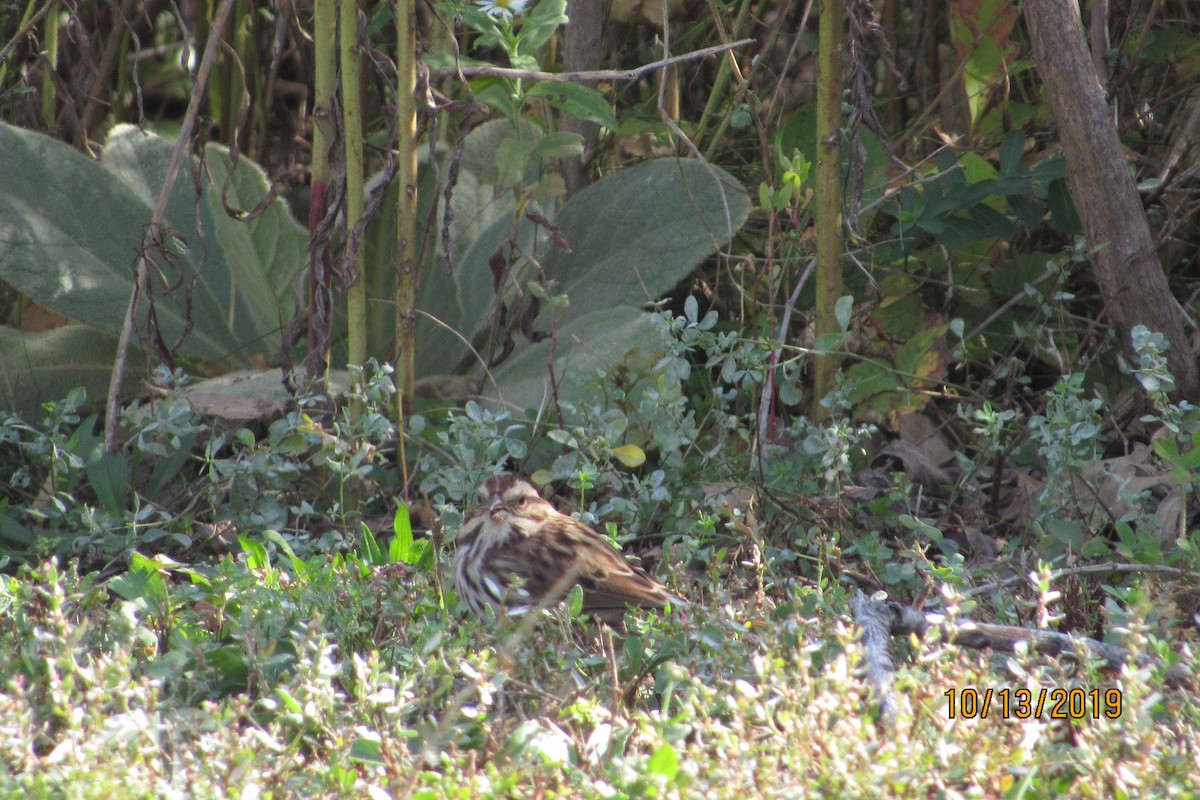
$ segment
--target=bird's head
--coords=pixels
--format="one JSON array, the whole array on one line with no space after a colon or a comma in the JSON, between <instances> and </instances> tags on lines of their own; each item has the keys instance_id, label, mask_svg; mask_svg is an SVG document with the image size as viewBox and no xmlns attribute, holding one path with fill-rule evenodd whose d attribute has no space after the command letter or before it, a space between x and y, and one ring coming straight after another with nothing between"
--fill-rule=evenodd
<instances>
[{"instance_id":1,"label":"bird's head","mask_svg":"<svg viewBox=\"0 0 1200 800\"><path fill-rule=\"evenodd\" d=\"M557 512L549 502L542 498L533 485L524 479L513 476L497 476L489 479L480 487L478 494L478 504L492 520L498 522L507 521L514 525L522 533L527 535L531 528L525 526L534 526Z\"/></svg>"}]
</instances>

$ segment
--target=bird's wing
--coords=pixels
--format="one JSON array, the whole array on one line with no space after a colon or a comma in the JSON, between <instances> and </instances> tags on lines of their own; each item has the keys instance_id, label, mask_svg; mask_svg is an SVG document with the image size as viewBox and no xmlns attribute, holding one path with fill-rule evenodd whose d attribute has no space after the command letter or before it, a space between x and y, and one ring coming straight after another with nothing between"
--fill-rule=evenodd
<instances>
[{"instance_id":1,"label":"bird's wing","mask_svg":"<svg viewBox=\"0 0 1200 800\"><path fill-rule=\"evenodd\" d=\"M659 582L631 563L604 539L587 528L574 526L562 536L527 537L513 542L495 554L496 566L521 578L525 588L533 598L541 598L553 593L553 602L565 595L574 584L580 584L584 593L583 609L587 611L622 610L628 605L661 608L669 602L679 602Z\"/></svg>"}]
</instances>

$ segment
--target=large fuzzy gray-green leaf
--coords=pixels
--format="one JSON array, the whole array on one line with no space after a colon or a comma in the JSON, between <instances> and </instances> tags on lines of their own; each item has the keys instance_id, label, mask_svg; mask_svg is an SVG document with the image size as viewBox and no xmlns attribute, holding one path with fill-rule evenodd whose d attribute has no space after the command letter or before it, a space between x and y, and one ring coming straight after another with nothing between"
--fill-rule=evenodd
<instances>
[{"instance_id":1,"label":"large fuzzy gray-green leaf","mask_svg":"<svg viewBox=\"0 0 1200 800\"><path fill-rule=\"evenodd\" d=\"M578 389L571 376L613 367L634 347L657 347L660 339L640 307L671 290L703 259L727 243L748 215L750 203L745 194L727 174L696 161L661 160L640 165L599 182L567 202L555 221L573 252L552 251L541 258L545 271L570 298L570 306L561 313L556 356L560 393L571 398ZM521 340L513 357L494 370L501 398L526 408L540 404L548 378L549 341L534 344ZM537 327L548 328L544 313Z\"/></svg>"},{"instance_id":2,"label":"large fuzzy gray-green leaf","mask_svg":"<svg viewBox=\"0 0 1200 800\"><path fill-rule=\"evenodd\" d=\"M40 304L111 335L119 332L131 293L133 268L142 236L164 176L172 144L124 125L115 130L101 165L48 136L0 124L0 173L6 176L6 191L0 194L0 277ZM170 297L165 296L156 275L156 310L166 340L173 343L190 315L194 327L182 346L183 353L233 364L243 363L254 353L278 354L278 326L293 317L307 236L280 204L250 224L215 218L220 205L220 184L202 175L202 199L197 201L189 170L185 169L175 185L165 223L181 238L167 243L181 266L183 279L198 275L188 314L182 286ZM260 169L243 161L234 177L233 202L248 204L267 193L267 183ZM228 170L228 156L217 147L206 150L210 171L221 181ZM179 271L169 267L164 278L173 283L180 280Z\"/></svg>"},{"instance_id":3,"label":"large fuzzy gray-green leaf","mask_svg":"<svg viewBox=\"0 0 1200 800\"><path fill-rule=\"evenodd\" d=\"M562 398L577 398L582 386L596 371L606 371L623 360L632 349L655 350L662 346L661 334L655 329L646 313L631 307L619 307L599 311L574 319L560 326L556 333L554 378ZM509 405L527 409L537 408L549 397L551 340L546 340L535 344L528 344L494 370L493 376L499 386L499 391L489 381L482 392Z\"/></svg>"},{"instance_id":4,"label":"large fuzzy gray-green leaf","mask_svg":"<svg viewBox=\"0 0 1200 800\"><path fill-rule=\"evenodd\" d=\"M464 140L460 171L473 174L480 185L496 186L505 165L498 163L497 153L507 142L514 141L522 143L522 149L530 151L543 136L542 129L529 120L522 118L516 127L508 119L497 119L486 122L473 129ZM523 178L526 186L536 182L542 166L541 162L535 159L525 165Z\"/></svg>"},{"instance_id":5,"label":"large fuzzy gray-green leaf","mask_svg":"<svg viewBox=\"0 0 1200 800\"><path fill-rule=\"evenodd\" d=\"M542 260L545 271L570 298L572 313L583 314L620 305L640 307L668 292L705 258L726 245L745 220L751 205L746 195L730 175L721 170L694 160L661 159L638 165L599 182L580 193L564 206L555 222L573 252L551 251Z\"/></svg>"},{"instance_id":6,"label":"large fuzzy gray-green leaf","mask_svg":"<svg viewBox=\"0 0 1200 800\"><path fill-rule=\"evenodd\" d=\"M90 402L103 403L107 394L116 346L116 338L99 334L95 329L82 325L72 325L45 332L24 332L0 326L0 411L14 413L28 420L40 418L42 403L64 399L76 386L85 388ZM123 387L128 390L135 388L144 373L142 358L130 358Z\"/></svg>"}]
</instances>

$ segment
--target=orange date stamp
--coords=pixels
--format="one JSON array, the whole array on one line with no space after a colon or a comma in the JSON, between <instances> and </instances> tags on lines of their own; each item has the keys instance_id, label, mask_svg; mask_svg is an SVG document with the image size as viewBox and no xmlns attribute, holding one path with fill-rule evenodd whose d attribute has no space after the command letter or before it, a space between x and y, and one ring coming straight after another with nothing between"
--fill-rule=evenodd
<instances>
[{"instance_id":1,"label":"orange date stamp","mask_svg":"<svg viewBox=\"0 0 1200 800\"><path fill-rule=\"evenodd\" d=\"M949 690L943 694L948 700L949 719L985 719L992 715L1005 719L1027 720L1032 719L1066 720L1097 719L1115 719L1121 716L1123 695L1120 689L1045 688L1037 689L977 689L969 687Z\"/></svg>"}]
</instances>

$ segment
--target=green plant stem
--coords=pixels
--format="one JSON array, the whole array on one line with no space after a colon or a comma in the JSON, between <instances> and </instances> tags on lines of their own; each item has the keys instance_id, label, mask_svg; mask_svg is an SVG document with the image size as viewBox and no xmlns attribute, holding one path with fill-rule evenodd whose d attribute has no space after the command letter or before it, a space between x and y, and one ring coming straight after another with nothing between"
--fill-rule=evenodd
<instances>
[{"instance_id":1,"label":"green plant stem","mask_svg":"<svg viewBox=\"0 0 1200 800\"><path fill-rule=\"evenodd\" d=\"M16 34L0 50L0 87L4 87L8 74L7 58L9 54L55 4L54 2L48 3L35 13L37 4L36 0L29 0L24 13L21 19Z\"/></svg>"},{"instance_id":2,"label":"green plant stem","mask_svg":"<svg viewBox=\"0 0 1200 800\"><path fill-rule=\"evenodd\" d=\"M111 106L106 100L113 94L105 89L126 49L121 45L128 33L127 20L132 18L136 5L136 0L124 0L115 16L112 27L105 41L103 52L99 67L95 73L87 94L89 99L82 115L82 128L77 146L87 150L87 137L98 138L93 136L92 130L107 113Z\"/></svg>"},{"instance_id":3,"label":"green plant stem","mask_svg":"<svg viewBox=\"0 0 1200 800\"><path fill-rule=\"evenodd\" d=\"M414 357L415 345L415 299L421 273L416 256L418 245L416 234L418 189L416 83L416 37L417 21L414 0L398 0L396 14L397 36L397 109L398 193L396 228L397 289L396 294L396 352L395 375L397 398L398 463L402 473L401 487L407 486L404 452L404 422L406 405L411 404L415 380Z\"/></svg>"},{"instance_id":4,"label":"green plant stem","mask_svg":"<svg viewBox=\"0 0 1200 800\"><path fill-rule=\"evenodd\" d=\"M337 77L336 25L337 13L336 0L314 0L315 88L313 144L309 217L309 237L314 237L327 212L328 204L327 193L331 177L330 150L334 143L336 122L332 116ZM309 315L307 377L324 387L328 381L332 319L332 298L328 247L310 248L308 309Z\"/></svg>"},{"instance_id":5,"label":"green plant stem","mask_svg":"<svg viewBox=\"0 0 1200 800\"><path fill-rule=\"evenodd\" d=\"M842 0L821 0L819 25L818 84L816 143L817 161L815 171L816 204L815 219L817 261L815 335L837 333L835 306L843 291L841 259L843 254L841 149L840 145L842 77L841 54L845 44L843 28L844 10ZM820 401L834 389L840 358L826 353L816 359L814 381L815 387L811 417L820 420L828 414Z\"/></svg>"},{"instance_id":6,"label":"green plant stem","mask_svg":"<svg viewBox=\"0 0 1200 800\"><path fill-rule=\"evenodd\" d=\"M219 110L220 139L224 144L232 146L240 144L237 140L241 104L247 89L246 78L252 74L254 45L251 33L253 20L247 0L239 0L234 12L234 17L227 36L230 52L219 67L222 71L221 80L213 87L220 92L216 106Z\"/></svg>"},{"instance_id":7,"label":"green plant stem","mask_svg":"<svg viewBox=\"0 0 1200 800\"><path fill-rule=\"evenodd\" d=\"M42 75L41 98L41 111L46 131L54 132L56 117L56 84L52 73L57 70L58 65L59 41L59 14L54 12L47 15L44 38L45 54L45 70Z\"/></svg>"},{"instance_id":8,"label":"green plant stem","mask_svg":"<svg viewBox=\"0 0 1200 800\"><path fill-rule=\"evenodd\" d=\"M735 57L731 52L722 56L716 77L695 132L693 139L698 143L702 141L706 130L717 110L718 105L724 96L731 77L731 60ZM704 149L705 157L711 160L731 115L727 113L719 124L717 131ZM749 0L743 0L731 30L730 39L736 38L744 28L744 22L751 4ZM719 15L714 14L714 19L719 20Z\"/></svg>"},{"instance_id":9,"label":"green plant stem","mask_svg":"<svg viewBox=\"0 0 1200 800\"><path fill-rule=\"evenodd\" d=\"M348 331L348 362L354 365L363 365L367 358L367 333L366 278L361 272L363 264L360 249L352 234L364 211L364 163L358 34L358 8L355 0L339 0L339 35L344 139L346 159L345 197L346 267L355 278L347 289Z\"/></svg>"}]
</instances>

